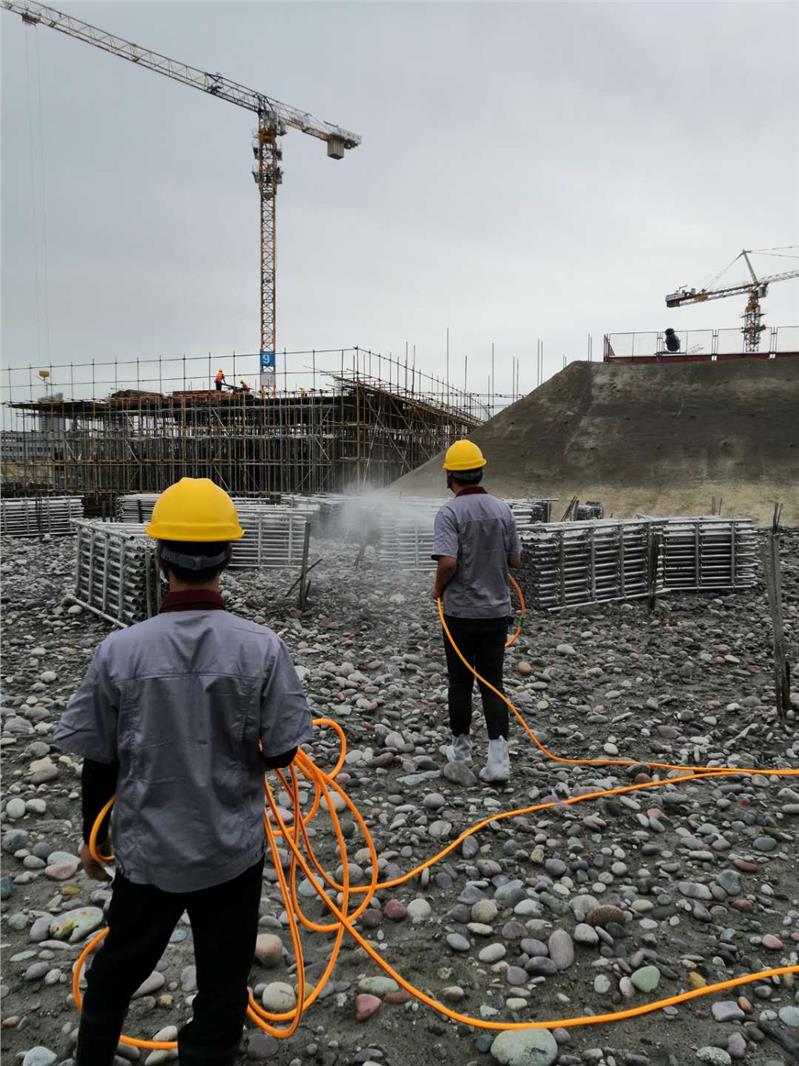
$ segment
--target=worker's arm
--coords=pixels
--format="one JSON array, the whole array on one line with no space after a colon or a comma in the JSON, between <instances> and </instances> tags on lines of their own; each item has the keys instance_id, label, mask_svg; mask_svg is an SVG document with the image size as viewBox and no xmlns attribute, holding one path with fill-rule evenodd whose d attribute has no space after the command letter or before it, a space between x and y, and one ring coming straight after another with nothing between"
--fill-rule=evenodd
<instances>
[{"instance_id":1,"label":"worker's arm","mask_svg":"<svg viewBox=\"0 0 799 1066\"><path fill-rule=\"evenodd\" d=\"M437 513L434 524L434 534L431 555L437 562L435 581L430 593L434 599L440 599L446 586L453 578L457 572L460 543L457 522L449 507L445 505Z\"/></svg>"},{"instance_id":2,"label":"worker's arm","mask_svg":"<svg viewBox=\"0 0 799 1066\"><path fill-rule=\"evenodd\" d=\"M515 569L521 567L521 559L519 555L511 555L508 560L508 566Z\"/></svg>"},{"instance_id":3,"label":"worker's arm","mask_svg":"<svg viewBox=\"0 0 799 1066\"><path fill-rule=\"evenodd\" d=\"M283 768L289 765L295 756L298 747L313 737L312 715L302 685L287 648L280 639L274 638L268 649L261 695L261 710L260 733L262 759L265 769Z\"/></svg>"},{"instance_id":4,"label":"worker's arm","mask_svg":"<svg viewBox=\"0 0 799 1066\"><path fill-rule=\"evenodd\" d=\"M103 866L92 859L88 847L88 837L97 814L115 791L118 768L117 731L120 693L108 665L108 639L97 649L81 686L69 701L52 737L53 744L63 750L82 756L84 760L82 809L84 837L80 850L80 855L84 870L93 880L109 880Z\"/></svg>"},{"instance_id":5,"label":"worker's arm","mask_svg":"<svg viewBox=\"0 0 799 1066\"><path fill-rule=\"evenodd\" d=\"M445 555L438 557L435 581L432 589L431 594L434 599L440 599L445 588L455 575L457 571L457 558Z\"/></svg>"},{"instance_id":6,"label":"worker's arm","mask_svg":"<svg viewBox=\"0 0 799 1066\"><path fill-rule=\"evenodd\" d=\"M88 759L84 759L82 771L82 819L83 841L88 845L92 829L97 818L103 808L116 792L119 762L103 763ZM107 815L97 835L97 846L104 844L107 838L110 817Z\"/></svg>"},{"instance_id":7,"label":"worker's arm","mask_svg":"<svg viewBox=\"0 0 799 1066\"><path fill-rule=\"evenodd\" d=\"M298 748L295 746L285 752L277 755L267 756L262 753L261 757L265 770L282 769L288 767L293 761L296 756Z\"/></svg>"}]
</instances>

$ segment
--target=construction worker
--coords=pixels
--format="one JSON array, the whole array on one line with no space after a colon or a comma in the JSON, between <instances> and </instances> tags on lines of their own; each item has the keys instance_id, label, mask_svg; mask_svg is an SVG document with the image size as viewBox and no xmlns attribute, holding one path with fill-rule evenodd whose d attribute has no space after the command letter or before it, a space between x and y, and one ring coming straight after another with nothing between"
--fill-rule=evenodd
<instances>
[{"instance_id":1,"label":"construction worker","mask_svg":"<svg viewBox=\"0 0 799 1066\"><path fill-rule=\"evenodd\" d=\"M679 336L675 333L674 329L669 327L665 329L665 342L666 350L671 353L676 353L680 351L681 342Z\"/></svg>"},{"instance_id":2,"label":"construction worker","mask_svg":"<svg viewBox=\"0 0 799 1066\"><path fill-rule=\"evenodd\" d=\"M240 388L242 392L246 393L250 393L250 386L244 379L240 379Z\"/></svg>"},{"instance_id":3,"label":"construction worker","mask_svg":"<svg viewBox=\"0 0 799 1066\"><path fill-rule=\"evenodd\" d=\"M231 561L232 543L243 535L232 499L209 479L184 478L160 494L145 532L157 540L158 562L170 585L158 615L107 637L98 648L80 689L70 700L53 736L61 749L83 756L82 783L83 839L80 855L86 873L97 880L108 880L104 867L92 858L88 846L90 830L105 802L116 792L113 847L117 864L108 916L109 931L88 972L76 1053L76 1066L111 1066L131 996L154 969L184 909L188 912L193 935L198 987L191 1020L177 1034L180 1066L234 1066L247 1006L247 979L254 953L264 866L263 770L287 766L312 732L310 710L287 648L272 630L227 613L219 588L219 575Z\"/></svg>"},{"instance_id":4,"label":"construction worker","mask_svg":"<svg viewBox=\"0 0 799 1066\"><path fill-rule=\"evenodd\" d=\"M220 367L217 372L215 379L215 387L216 391L222 391L223 385L225 382L225 376L223 371Z\"/></svg>"},{"instance_id":5,"label":"construction worker","mask_svg":"<svg viewBox=\"0 0 799 1066\"><path fill-rule=\"evenodd\" d=\"M453 499L446 502L436 514L432 556L438 562L432 596L442 599L446 624L460 651L486 681L502 692L503 657L511 613L507 568L520 566L520 543L513 514L508 505L487 493L480 484L486 460L478 446L468 440L457 440L447 451L443 466ZM452 740L444 750L448 762L471 762L471 703L474 678L444 635L449 679L449 715ZM489 740L487 764L479 773L484 782L507 781L510 771L508 749L508 709L501 699L480 683L480 689Z\"/></svg>"}]
</instances>

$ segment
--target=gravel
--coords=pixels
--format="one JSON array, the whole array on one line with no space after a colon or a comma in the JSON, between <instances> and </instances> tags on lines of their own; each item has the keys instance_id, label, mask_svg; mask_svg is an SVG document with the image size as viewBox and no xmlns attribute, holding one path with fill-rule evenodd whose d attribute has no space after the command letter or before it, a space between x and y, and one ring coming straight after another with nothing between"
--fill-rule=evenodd
<instances>
[{"instance_id":1,"label":"gravel","mask_svg":"<svg viewBox=\"0 0 799 1066\"><path fill-rule=\"evenodd\" d=\"M359 807L374 837L383 881L395 877L441 849L479 819L495 819L418 877L379 894L358 924L379 954L413 983L468 1016L525 1021L619 1010L743 973L795 963L799 946L799 885L796 874L799 781L774 776L710 778L571 804L562 802L589 792L647 783L661 772L645 767L575 766L547 761L513 724L510 739L512 779L503 789L486 788L475 777L485 756L486 735L478 709L474 726L475 766L453 772L440 753L447 738L445 665L427 577L377 569L369 548L359 570L353 567L356 548L315 541L311 605L304 615L282 595L294 574L226 574L223 587L231 610L273 626L288 643L316 709L342 723L350 754L340 780ZM784 733L776 722L766 600L761 587L735 595L663 597L650 615L643 605L612 605L588 612L528 619L523 636L507 654L507 688L542 741L558 754L600 759L611 746L622 755L671 763L799 767L795 710ZM2 742L5 792L1 806L3 866L4 1051L28 1066L69 1063L77 1018L69 996L72 963L89 936L102 925L110 888L85 878L75 856L80 827L80 761L50 748L49 735L108 626L92 615L64 610L75 544L63 537L46 546L4 538ZM799 1040L798 984L788 975L610 1026L519 1032L470 1030L412 1002L347 936L333 976L289 1043L276 1043L247 1023L240 1062L265 1060L278 1066L485 1062L612 1066L680 1066L691 1061L759 1065L785 1061ZM184 919L132 1005L126 1031L146 1038L187 1021L196 987L190 927ZM280 1010L295 1000L296 966L285 914L272 870L267 867L251 985L258 1000ZM784 537L783 579L787 644L795 648L799 617L799 535ZM342 815L353 885L369 880L369 856L347 811ZM331 936L303 932L308 980L312 987L328 959ZM314 847L331 872L341 865L321 817L313 824ZM336 749L332 732L320 730L309 752L324 766L333 765ZM308 884L300 884L302 908L315 922L328 920ZM544 803L555 806L508 820L496 818L503 810Z\"/></svg>"}]
</instances>

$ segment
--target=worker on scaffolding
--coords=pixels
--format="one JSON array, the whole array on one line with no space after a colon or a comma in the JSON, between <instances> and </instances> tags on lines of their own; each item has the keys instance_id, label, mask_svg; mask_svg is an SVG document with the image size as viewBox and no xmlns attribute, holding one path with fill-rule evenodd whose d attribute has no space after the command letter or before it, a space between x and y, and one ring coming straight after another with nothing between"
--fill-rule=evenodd
<instances>
[{"instance_id":1,"label":"worker on scaffolding","mask_svg":"<svg viewBox=\"0 0 799 1066\"><path fill-rule=\"evenodd\" d=\"M226 385L224 372L220 367L216 373L215 380L215 391L221 392L225 383Z\"/></svg>"},{"instance_id":2,"label":"worker on scaffolding","mask_svg":"<svg viewBox=\"0 0 799 1066\"><path fill-rule=\"evenodd\" d=\"M248 382L243 379L240 379L240 391L244 393L250 393L250 386Z\"/></svg>"},{"instance_id":3,"label":"worker on scaffolding","mask_svg":"<svg viewBox=\"0 0 799 1066\"><path fill-rule=\"evenodd\" d=\"M184 478L160 494L145 532L158 541L158 562L170 585L157 616L112 634L99 646L80 690L71 698L52 739L64 750L83 756L82 783L83 837L80 853L85 873L99 881L109 877L88 846L92 826L114 792L114 848L117 864L108 916L109 931L88 972L76 1052L76 1066L112 1066L124 1018L133 993L155 968L184 909L188 912L193 934L198 987L191 1021L177 1033L180 1066L234 1066L248 1001L247 982L257 935L264 860L263 770L288 766L312 733L311 713L286 646L272 630L228 613L219 591L219 575L231 561L232 543L243 535L232 499L209 479ZM97 842L102 855L107 851L107 826L102 824Z\"/></svg>"},{"instance_id":4,"label":"worker on scaffolding","mask_svg":"<svg viewBox=\"0 0 799 1066\"><path fill-rule=\"evenodd\" d=\"M442 600L446 626L464 658L488 683L501 692L504 654L511 612L507 568L520 566L520 542L513 514L508 505L487 493L480 483L486 461L480 449L469 440L457 440L448 450L443 464L448 488L455 497L444 504L436 514L432 556L438 562L432 596ZM470 732L474 677L444 634L449 681L449 716L452 738L444 753L449 763L472 763ZM510 777L507 704L483 684L479 685L489 740L487 764L479 773L484 782L504 782Z\"/></svg>"}]
</instances>

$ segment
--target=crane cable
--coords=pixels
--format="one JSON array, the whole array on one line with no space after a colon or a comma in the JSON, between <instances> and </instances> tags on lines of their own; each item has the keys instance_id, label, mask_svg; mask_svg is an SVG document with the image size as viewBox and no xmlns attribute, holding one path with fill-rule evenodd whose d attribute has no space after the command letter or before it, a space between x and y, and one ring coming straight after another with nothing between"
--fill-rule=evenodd
<instances>
[{"instance_id":1,"label":"crane cable","mask_svg":"<svg viewBox=\"0 0 799 1066\"><path fill-rule=\"evenodd\" d=\"M306 1010L318 999L332 975L346 932L379 968L411 996L450 1020L473 1028L493 1031L568 1028L622 1021L750 983L799 973L799 964L774 967L746 974L619 1011L537 1021L499 1021L473 1017L453 1010L403 977L355 926L378 892L404 884L438 863L469 838L490 825L508 819L592 800L728 776L799 776L799 768L758 768L686 765L631 759L590 759L556 756L540 741L509 697L484 679L463 655L449 632L440 598L436 603L442 630L460 659L480 684L503 700L539 751L552 762L576 766L637 766L683 774L548 801L493 814L471 825L441 850L402 875L379 882L379 861L374 841L361 812L336 779L345 764L347 745L344 729L332 719L314 718L314 727L331 729L339 740L339 755L331 771L324 771L300 748L288 772L276 771L281 785L291 800L291 818L284 816L265 774L264 830L286 913L296 966L296 1006L286 1011L268 1011L249 993L247 1016L261 1030L279 1039L294 1035ZM367 885L351 883L348 850L335 800L352 815L369 853L370 874ZM341 868L341 883L336 882L317 855L307 831L323 804L331 823ZM307 991L300 925L311 932L335 935L325 968L314 987ZM305 914L299 899L298 876L300 870L332 916L330 922L315 921ZM108 927L92 938L80 953L73 970L72 994L78 1010L82 1005L80 978L87 959L108 934ZM113 796L98 814L87 845L94 861L104 863L114 858L100 853L97 841L99 831L114 802ZM123 1035L120 1042L143 1050L172 1050L178 1046L174 1041L144 1040ZM300 775L314 791L308 810L303 812L299 781ZM510 578L520 600L522 621L526 611L521 588ZM288 848L288 876L278 843L282 841ZM508 647L519 637L521 623L507 642ZM363 897L351 911L351 897Z\"/></svg>"}]
</instances>

